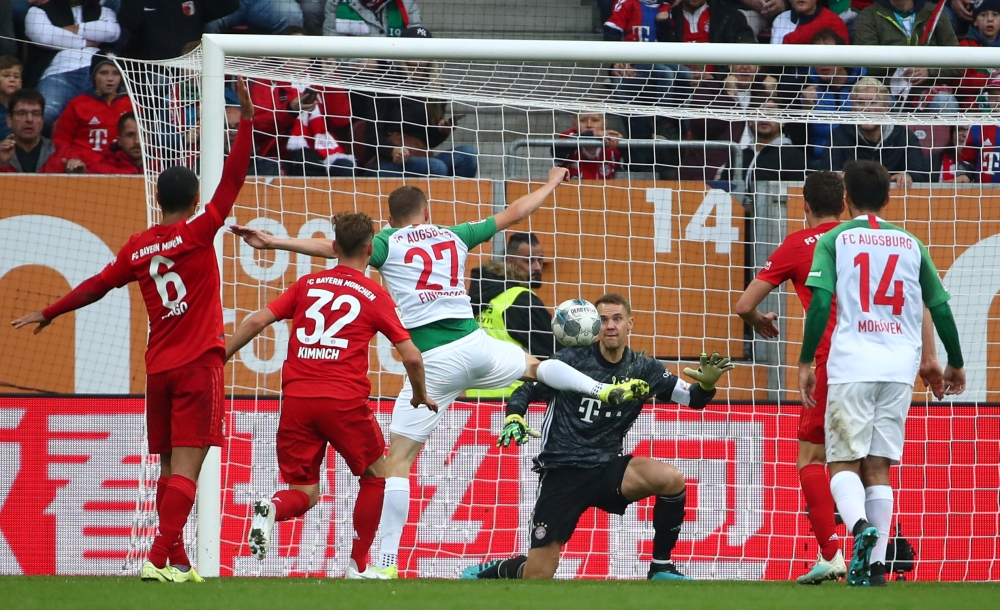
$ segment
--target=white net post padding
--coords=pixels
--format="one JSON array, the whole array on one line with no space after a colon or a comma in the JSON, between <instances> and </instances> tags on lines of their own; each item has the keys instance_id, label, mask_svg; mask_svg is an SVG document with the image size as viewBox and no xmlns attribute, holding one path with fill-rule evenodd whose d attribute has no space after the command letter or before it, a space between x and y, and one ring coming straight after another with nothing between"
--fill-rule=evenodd
<instances>
[{"instance_id":1,"label":"white net post padding","mask_svg":"<svg viewBox=\"0 0 1000 610\"><path fill-rule=\"evenodd\" d=\"M540 239L547 260L539 293L548 307L569 298L619 291L632 301L637 321L631 342L678 372L707 347L729 352L741 363L718 394L720 404L699 414L661 404L641 415L626 442L628 450L676 463L689 479L690 512L676 555L686 573L701 578L788 579L815 558L815 544L803 513L795 464L798 394L793 373L801 334L802 310L789 286L778 287L759 308L779 312L780 339L766 342L748 331L733 309L742 290L788 233L803 227L801 185L810 151L832 154L834 144L794 141L793 128L829 123L904 130L935 155L948 148L935 139L955 126L985 124L988 117L968 105L831 108L798 104L810 65L869 66L895 68L985 68L1000 64L997 49L682 44L206 36L202 51L164 63L121 62L138 114L146 159L147 203L154 220L153 184L161 169L181 162L201 171L203 202L215 188L235 122L226 114L223 79L242 74L256 86L257 177L249 179L232 213L233 220L288 237L332 236L332 213L361 210L386 223L385 196L405 182L429 192L434 222L447 225L485 217L533 188L555 161L617 167L614 177L567 184L524 227ZM995 239L1000 223L990 186L938 183L928 154L928 178L896 191L889 216L927 243L951 291L968 363L971 406L934 406L917 386L905 463L893 474L902 533L917 547L919 579L999 578L997 562L985 549L991 534L983 498L995 478L984 465L998 445L998 431L981 423L1000 391L995 382L996 315L989 310L997 287L975 279L1000 277ZM251 558L244 541L251 502L280 488L274 444L279 412L280 366L290 331L279 322L241 351L226 374L233 400L220 462L207 464L199 489L197 562L202 575L341 575L346 565L356 481L331 451L319 503L302 519L276 526L272 555L262 564ZM491 447L502 420L502 405L462 400L451 408L418 460L412 481L413 507L401 548L406 576L453 576L474 560L525 551L535 482L530 460L538 445L503 452ZM441 104L445 116L462 117L439 150L473 148L474 178L378 175L386 160L367 138L385 99L397 96ZM652 538L651 507L639 502L622 518L587 512L564 554L559 576L644 578ZM218 239L227 332L307 273L336 263L282 252L257 253L228 235ZM344 94L349 110L336 110L331 96L320 114L359 167L343 173L320 158L300 160L261 152L262 143L290 125L268 102L311 89ZM403 369L382 337L371 347L371 375L377 419L386 430ZM774 174L762 179L753 140L764 122L778 123L790 144L804 149L801 168L780 155ZM152 502L155 467L146 466L127 569L137 569L155 531ZM563 137L586 114L602 115L606 129L620 131L622 159L606 157L609 142L583 129ZM718 86L701 88L677 80L707 64L718 69ZM510 232L470 255L467 272L503 251ZM775 66L751 88L736 84L738 65ZM662 75L642 64L679 66L667 87L649 85ZM433 61L418 78L397 68L405 60ZM936 81L960 97L958 77ZM614 75L613 63L632 64L634 72ZM745 105L729 92L765 98ZM972 541L962 550L953 548L956 535ZM270 163L284 175L266 175Z\"/></svg>"}]
</instances>

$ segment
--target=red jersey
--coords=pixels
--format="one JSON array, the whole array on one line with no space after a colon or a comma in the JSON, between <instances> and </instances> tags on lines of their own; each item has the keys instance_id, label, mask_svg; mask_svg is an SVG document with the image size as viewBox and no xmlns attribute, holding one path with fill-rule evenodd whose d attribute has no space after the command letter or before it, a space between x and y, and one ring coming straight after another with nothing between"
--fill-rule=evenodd
<instances>
[{"instance_id":1,"label":"red jersey","mask_svg":"<svg viewBox=\"0 0 1000 610\"><path fill-rule=\"evenodd\" d=\"M213 242L216 234L223 225L245 180L252 147L252 120L241 120L236 140L224 167L221 182L201 215L165 226L157 225L132 236L100 274L85 281L65 297L42 311L47 320L97 300L112 289L137 280L148 312L150 326L146 360L147 374L154 374L193 364L201 366L222 366L225 354L219 270Z\"/></svg>"},{"instance_id":2,"label":"red jersey","mask_svg":"<svg viewBox=\"0 0 1000 610\"><path fill-rule=\"evenodd\" d=\"M670 13L671 3L660 4L657 0L617 0L610 16L605 26L621 31L624 37L624 41L637 41L641 42L657 40L656 17L663 12Z\"/></svg>"},{"instance_id":3,"label":"red jersey","mask_svg":"<svg viewBox=\"0 0 1000 610\"><path fill-rule=\"evenodd\" d=\"M107 150L98 162L92 165L88 165L87 170L87 174L101 174L132 175L144 173L141 166L137 167L123 150L117 150L113 152Z\"/></svg>"},{"instance_id":4,"label":"red jersey","mask_svg":"<svg viewBox=\"0 0 1000 610\"><path fill-rule=\"evenodd\" d=\"M368 374L370 341L378 331L395 344L410 339L408 331L402 326L394 302L386 290L359 271L339 264L332 269L304 276L267 307L279 320L292 319L292 326L287 355L282 370L282 391L285 396L304 398L327 397L351 404L369 399L372 390Z\"/></svg>"},{"instance_id":5,"label":"red jersey","mask_svg":"<svg viewBox=\"0 0 1000 610\"><path fill-rule=\"evenodd\" d=\"M596 151L592 152L594 147L585 147L581 146L568 155L568 160L559 164L563 167L569 169L571 178L579 178L589 180L600 180L613 178L622 159L622 155L618 148L599 147ZM562 137L578 136L577 131L572 129L563 133Z\"/></svg>"},{"instance_id":6,"label":"red jersey","mask_svg":"<svg viewBox=\"0 0 1000 610\"><path fill-rule=\"evenodd\" d=\"M804 309L808 311L812 297L811 289L805 285L812 265L815 247L822 235L839 224L839 222L828 222L815 227L798 231L789 235L775 251L755 278L777 286L790 279ZM829 352L832 335L836 324L836 306L835 301L831 308L830 318L816 354L816 364L825 362Z\"/></svg>"},{"instance_id":7,"label":"red jersey","mask_svg":"<svg viewBox=\"0 0 1000 610\"><path fill-rule=\"evenodd\" d=\"M250 82L251 98L255 106L254 131L257 154L264 157L287 159L287 148L288 140L300 115L299 111L292 110L291 105L301 94L304 87L285 82L259 80ZM327 87L315 86L310 87L317 91L326 121L327 131L333 133L351 124L351 110L349 97L346 91Z\"/></svg>"},{"instance_id":8,"label":"red jersey","mask_svg":"<svg viewBox=\"0 0 1000 610\"><path fill-rule=\"evenodd\" d=\"M52 138L56 145L66 147L64 155L67 159L76 158L84 162L89 170L91 165L97 164L109 149L110 144L117 140L117 122L123 114L132 110L132 103L127 95L119 95L109 103L92 93L86 93L73 98L59 117L56 129Z\"/></svg>"}]
</instances>

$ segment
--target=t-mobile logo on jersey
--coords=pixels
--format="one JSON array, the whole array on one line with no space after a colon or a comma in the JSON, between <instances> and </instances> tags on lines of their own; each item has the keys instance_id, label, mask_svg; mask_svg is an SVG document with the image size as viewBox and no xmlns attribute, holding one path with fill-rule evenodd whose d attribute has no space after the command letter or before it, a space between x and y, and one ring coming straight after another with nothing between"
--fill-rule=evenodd
<instances>
[{"instance_id":1,"label":"t-mobile logo on jersey","mask_svg":"<svg viewBox=\"0 0 1000 610\"><path fill-rule=\"evenodd\" d=\"M90 132L89 141L94 151L100 151L104 150L104 146L108 143L108 129L91 129Z\"/></svg>"},{"instance_id":2,"label":"t-mobile logo on jersey","mask_svg":"<svg viewBox=\"0 0 1000 610\"><path fill-rule=\"evenodd\" d=\"M592 415L593 416L600 419L602 402L598 399L589 397L583 397L578 411L583 414L582 421L589 423L593 423ZM612 416L612 412L609 410L604 412L604 417L609 418ZM617 416L621 417L621 411L617 411Z\"/></svg>"}]
</instances>

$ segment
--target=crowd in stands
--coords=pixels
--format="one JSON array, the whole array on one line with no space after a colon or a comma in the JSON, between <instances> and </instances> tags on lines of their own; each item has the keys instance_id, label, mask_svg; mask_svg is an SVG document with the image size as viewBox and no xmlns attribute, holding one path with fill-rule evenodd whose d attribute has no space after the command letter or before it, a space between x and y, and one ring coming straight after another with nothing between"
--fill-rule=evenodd
<instances>
[{"instance_id":1,"label":"crowd in stands","mask_svg":"<svg viewBox=\"0 0 1000 610\"><path fill-rule=\"evenodd\" d=\"M59 173L137 173L144 164L138 144L136 115L112 56L162 61L196 49L205 31L287 35L430 37L416 0L13 0L0 6L0 30L36 44L0 43L0 171ZM771 179L799 180L811 169L840 169L848 159L877 159L888 167L900 185L932 181L991 182L1000 169L1000 153L992 153L997 133L989 126L950 130L869 124L746 122L711 119L671 120L660 111L644 117L584 113L569 117L573 126L562 137L581 145L556 147L555 156L579 179L613 179L621 168L647 167L681 179L732 181L735 157L724 147L685 147L681 149L619 145L620 141L654 139L735 142L742 148L743 187ZM433 98L439 67L432 62L366 62L363 69L423 88L428 97L349 92L309 83L314 61L290 58L284 69L296 82L252 80L256 155L251 171L258 175L313 176L384 176L417 175L474 177L478 174L477 149L454 143L453 132L462 115L449 116L449 105ZM1000 46L1000 0L599 0L605 40L634 43L679 42L687 43L936 46ZM986 114L1000 106L1000 77L988 70L859 67L774 68L746 65L618 64L609 65L607 83L614 100L652 104L710 104L720 107L839 111L918 112L981 110ZM173 132L162 134L164 147L196 150L199 122L197 88L151 78L138 85L163 108L135 108L163 115Z\"/></svg>"}]
</instances>

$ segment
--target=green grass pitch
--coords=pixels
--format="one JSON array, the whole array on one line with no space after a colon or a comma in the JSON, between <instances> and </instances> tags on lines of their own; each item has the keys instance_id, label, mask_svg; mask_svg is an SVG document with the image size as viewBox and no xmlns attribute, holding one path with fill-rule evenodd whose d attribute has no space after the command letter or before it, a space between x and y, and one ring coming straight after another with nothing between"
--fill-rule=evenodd
<instances>
[{"instance_id":1,"label":"green grass pitch","mask_svg":"<svg viewBox=\"0 0 1000 610\"><path fill-rule=\"evenodd\" d=\"M888 589L850 589L843 583L829 583L816 587L806 587L787 582L699 582L685 583L598 581L556 581L548 582L492 581L404 580L389 582L361 582L336 579L212 579L204 584L145 583L136 578L102 577L0 577L0 607L24 610L92 608L133 608L138 610L221 609L310 610L316 608L366 608L420 610L515 609L520 608L589 610L661 609L694 610L713 608L738 609L850 610L856 608L876 610L906 609L971 610L1000 607L1000 583L891 583Z\"/></svg>"}]
</instances>

